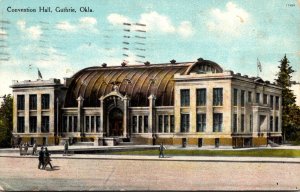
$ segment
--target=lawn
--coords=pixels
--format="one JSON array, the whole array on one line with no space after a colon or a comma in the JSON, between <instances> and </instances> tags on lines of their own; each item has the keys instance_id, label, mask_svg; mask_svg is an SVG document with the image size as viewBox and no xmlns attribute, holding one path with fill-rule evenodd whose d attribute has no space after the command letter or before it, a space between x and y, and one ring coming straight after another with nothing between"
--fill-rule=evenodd
<instances>
[{"instance_id":1,"label":"lawn","mask_svg":"<svg viewBox=\"0 0 300 192\"><path fill-rule=\"evenodd\" d=\"M258 157L300 157L300 150L290 149L260 149L238 150L195 150L183 149L185 150L177 149L168 149L170 150L165 150L165 155L192 156L227 156ZM142 150L138 151L130 151L112 152L109 154L122 155L158 155L159 151L157 150Z\"/></svg>"}]
</instances>

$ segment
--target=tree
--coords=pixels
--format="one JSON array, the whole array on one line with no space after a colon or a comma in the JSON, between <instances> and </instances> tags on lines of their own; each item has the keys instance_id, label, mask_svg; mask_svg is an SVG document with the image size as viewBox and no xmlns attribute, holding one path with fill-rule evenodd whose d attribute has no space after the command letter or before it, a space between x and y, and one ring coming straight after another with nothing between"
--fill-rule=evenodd
<instances>
[{"instance_id":1,"label":"tree","mask_svg":"<svg viewBox=\"0 0 300 192\"><path fill-rule=\"evenodd\" d=\"M292 73L295 72L289 64L290 63L286 56L286 54L283 59L280 62L279 71L277 75L277 79L275 79L276 83L282 88L282 127L283 141L289 140L293 139L294 136L293 136L299 126L299 121L296 120L299 119L300 111L298 106L296 106L296 98L293 92L290 88L292 84L291 77L292 79Z\"/></svg>"},{"instance_id":2,"label":"tree","mask_svg":"<svg viewBox=\"0 0 300 192\"><path fill-rule=\"evenodd\" d=\"M13 126L13 99L11 95L9 94L3 96L3 100L0 107L0 147L10 147L11 145L12 134Z\"/></svg>"}]
</instances>

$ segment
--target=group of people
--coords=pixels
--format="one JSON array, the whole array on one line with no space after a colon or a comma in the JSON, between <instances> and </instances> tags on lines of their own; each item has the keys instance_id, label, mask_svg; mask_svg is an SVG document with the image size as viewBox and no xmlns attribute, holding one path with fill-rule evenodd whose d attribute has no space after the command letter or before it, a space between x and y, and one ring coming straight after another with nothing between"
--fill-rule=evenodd
<instances>
[{"instance_id":1,"label":"group of people","mask_svg":"<svg viewBox=\"0 0 300 192\"><path fill-rule=\"evenodd\" d=\"M53 169L53 167L51 163L50 153L49 152L46 146L45 149L42 145L40 152L39 153L39 160L38 169L45 169L47 165L50 165L50 168Z\"/></svg>"},{"instance_id":2,"label":"group of people","mask_svg":"<svg viewBox=\"0 0 300 192\"><path fill-rule=\"evenodd\" d=\"M19 145L20 153L20 155L28 155L28 153L29 145L27 141L26 143L22 144ZM37 145L35 141L32 147L32 153L30 154L35 155L37 152Z\"/></svg>"}]
</instances>

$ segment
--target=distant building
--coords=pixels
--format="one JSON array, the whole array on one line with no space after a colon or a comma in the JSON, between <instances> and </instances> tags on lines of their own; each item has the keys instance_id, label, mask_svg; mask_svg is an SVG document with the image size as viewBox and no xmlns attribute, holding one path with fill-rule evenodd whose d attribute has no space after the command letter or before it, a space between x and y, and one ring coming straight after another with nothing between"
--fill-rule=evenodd
<instances>
[{"instance_id":1,"label":"distant building","mask_svg":"<svg viewBox=\"0 0 300 192\"><path fill-rule=\"evenodd\" d=\"M58 144L67 139L72 143L92 142L96 145L110 145L129 141L136 144L150 144L163 142L168 145L223 146L241 147L266 145L268 140L279 143L281 139L282 100L280 87L256 77L241 76L239 73L235 74L231 71L225 71L217 64L208 60L199 59L195 62L178 63L174 62L167 64L150 64L130 66L92 67L81 70L61 84L57 79L15 82L12 84L14 99L14 135L32 143L34 139L40 144L44 143L49 145Z\"/></svg>"}]
</instances>

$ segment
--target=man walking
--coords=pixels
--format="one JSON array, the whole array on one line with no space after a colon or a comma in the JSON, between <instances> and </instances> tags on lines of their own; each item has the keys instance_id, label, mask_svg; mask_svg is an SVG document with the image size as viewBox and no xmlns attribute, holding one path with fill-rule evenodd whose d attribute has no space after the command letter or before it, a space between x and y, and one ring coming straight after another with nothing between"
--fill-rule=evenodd
<instances>
[{"instance_id":1,"label":"man walking","mask_svg":"<svg viewBox=\"0 0 300 192\"><path fill-rule=\"evenodd\" d=\"M41 167L41 165L43 169L44 165L44 149L42 145L40 152L39 153L39 160L38 169L42 168Z\"/></svg>"},{"instance_id":2,"label":"man walking","mask_svg":"<svg viewBox=\"0 0 300 192\"><path fill-rule=\"evenodd\" d=\"M37 145L35 140L34 142L32 151L32 155L35 155L37 151Z\"/></svg>"},{"instance_id":3,"label":"man walking","mask_svg":"<svg viewBox=\"0 0 300 192\"><path fill-rule=\"evenodd\" d=\"M162 142L159 148L159 158L164 158L164 150L166 149L163 145L163 144Z\"/></svg>"},{"instance_id":4,"label":"man walking","mask_svg":"<svg viewBox=\"0 0 300 192\"><path fill-rule=\"evenodd\" d=\"M64 155L67 155L68 153L68 147L69 145L67 140L66 139L64 146Z\"/></svg>"},{"instance_id":5,"label":"man walking","mask_svg":"<svg viewBox=\"0 0 300 192\"><path fill-rule=\"evenodd\" d=\"M45 153L43 169L45 169L48 164L50 165L51 169L53 169L51 162L50 155L50 154L46 146L45 151Z\"/></svg>"}]
</instances>

